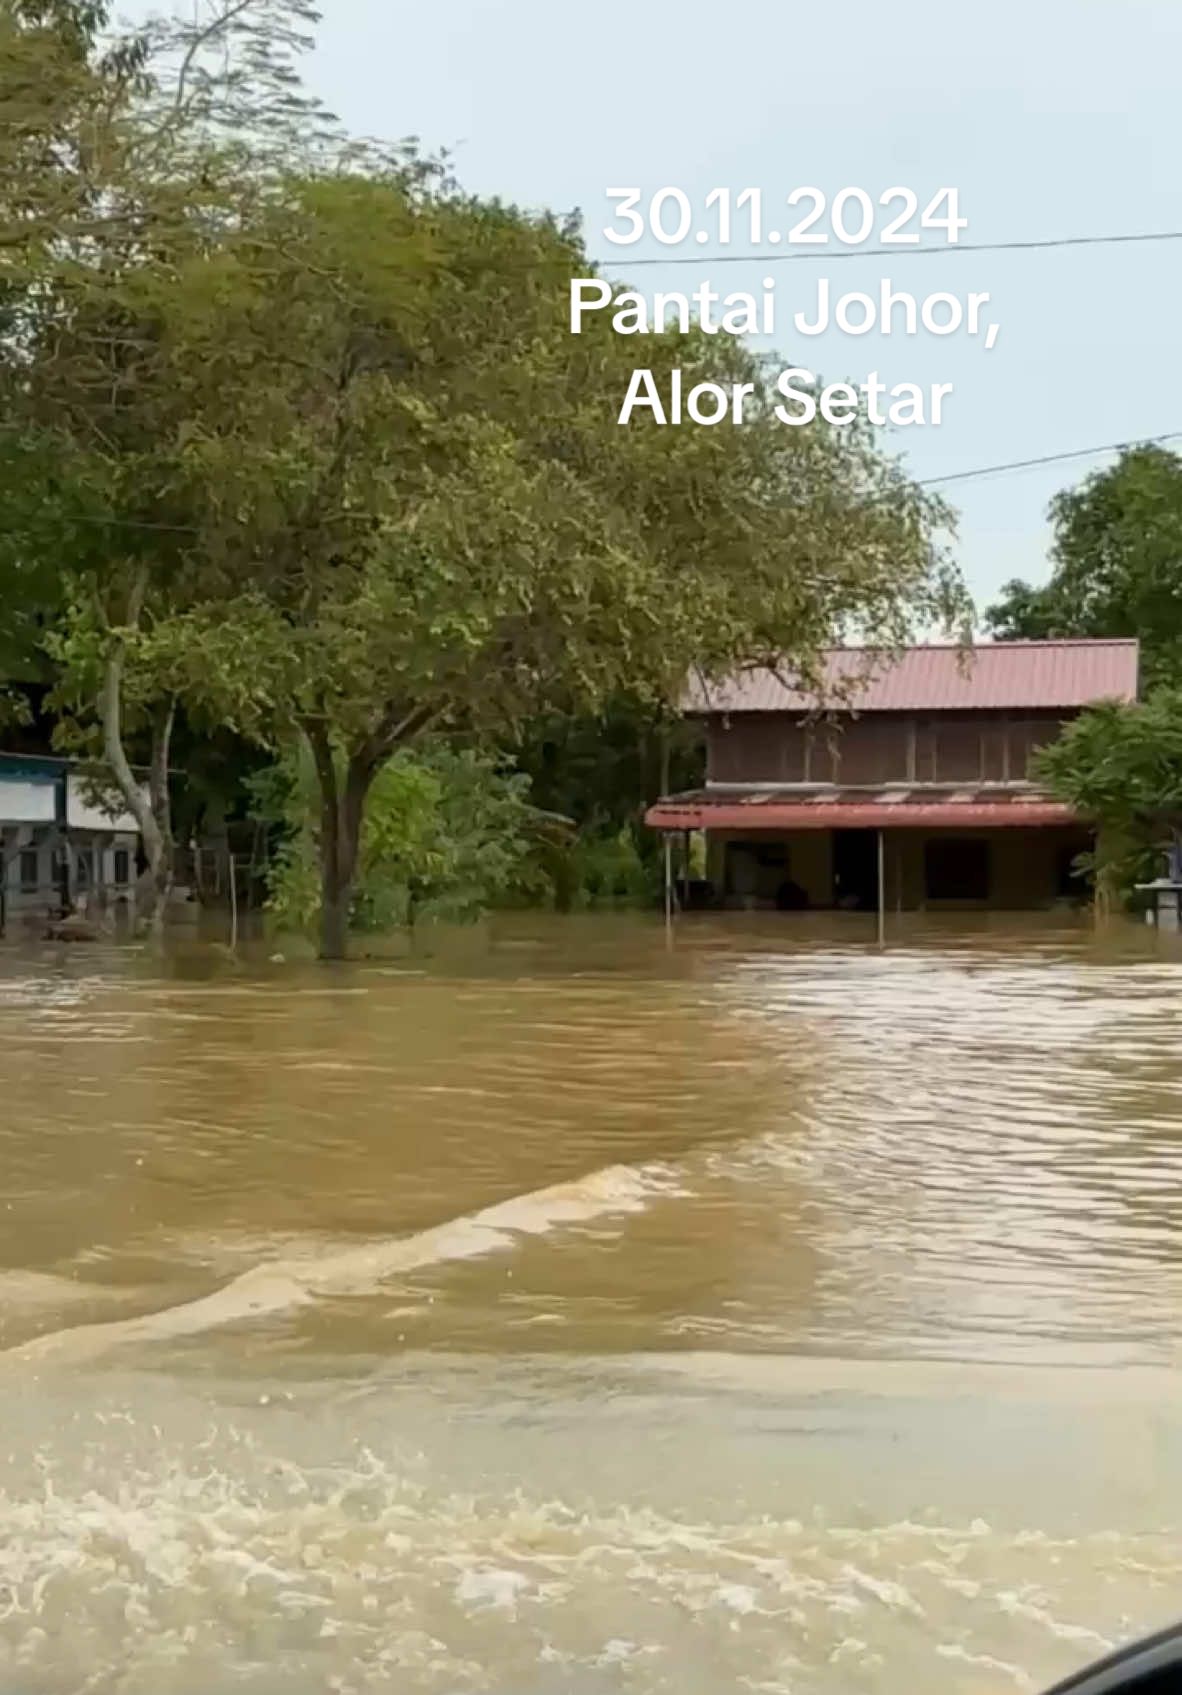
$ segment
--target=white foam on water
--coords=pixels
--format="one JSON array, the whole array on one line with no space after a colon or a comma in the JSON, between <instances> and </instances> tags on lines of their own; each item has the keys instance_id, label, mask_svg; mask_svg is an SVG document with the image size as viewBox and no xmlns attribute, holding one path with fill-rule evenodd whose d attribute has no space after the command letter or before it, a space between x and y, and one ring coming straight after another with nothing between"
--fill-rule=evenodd
<instances>
[{"instance_id":1,"label":"white foam on water","mask_svg":"<svg viewBox=\"0 0 1182 1695\"><path fill-rule=\"evenodd\" d=\"M172 1441L145 1450L133 1429L105 1436L101 1454L46 1455L44 1476L0 1491L0 1687L148 1695L204 1695L241 1690L453 1695L457 1689L712 1694L724 1689L789 1689L802 1695L978 1695L1001 1687L1031 1690L1092 1657L1091 1644L1073 1640L1079 1616L1126 1617L1135 1632L1171 1606L1182 1547L1172 1540L1105 1535L1053 1538L977 1531L971 1523L853 1525L816 1515L808 1524L766 1516L673 1518L650 1508L490 1492L474 1498L365 1449L312 1468L265 1446L257 1430L222 1426L182 1462ZM979 1588L971 1602L948 1583L969 1576ZM1120 1558L1132 1556L1145 1571L1134 1580L1121 1575ZM1041 1605L1014 1610L1013 1594L1039 1593ZM538 1679L548 1664L565 1682ZM635 1680L612 1681L631 1666Z\"/></svg>"},{"instance_id":2,"label":"white foam on water","mask_svg":"<svg viewBox=\"0 0 1182 1695\"><path fill-rule=\"evenodd\" d=\"M493 1607L503 1609L513 1609L522 1595L531 1588L531 1580L522 1572L494 1568L464 1571L455 1587L455 1597L460 1606Z\"/></svg>"},{"instance_id":3,"label":"white foam on water","mask_svg":"<svg viewBox=\"0 0 1182 1695\"><path fill-rule=\"evenodd\" d=\"M643 1211L657 1195L677 1193L669 1169L656 1164L645 1167L611 1166L574 1181L548 1186L403 1238L364 1243L327 1252L317 1258L293 1257L255 1266L207 1296L140 1317L59 1330L0 1354L0 1358L30 1362L61 1358L76 1362L121 1346L179 1339L233 1324L293 1312L323 1296L374 1293L388 1278L510 1250L521 1236L543 1236L560 1227Z\"/></svg>"},{"instance_id":4,"label":"white foam on water","mask_svg":"<svg viewBox=\"0 0 1182 1695\"><path fill-rule=\"evenodd\" d=\"M910 1613L917 1617L923 1617L923 1609L902 1585L895 1581L885 1580L851 1565L846 1565L843 1573L854 1590L861 1591L888 1608Z\"/></svg>"},{"instance_id":5,"label":"white foam on water","mask_svg":"<svg viewBox=\"0 0 1182 1695\"><path fill-rule=\"evenodd\" d=\"M990 1675L1006 1679L1022 1691L1034 1691L1036 1687L1034 1679L1020 1667L1014 1665L987 1654L973 1654L958 1644L939 1644L935 1651L942 1659L955 1661L969 1667L978 1668Z\"/></svg>"},{"instance_id":6,"label":"white foam on water","mask_svg":"<svg viewBox=\"0 0 1182 1695\"><path fill-rule=\"evenodd\" d=\"M53 1273L14 1268L0 1272L0 1308L6 1317L16 1312L58 1309L71 1305L104 1300L120 1302L142 1297L142 1291L122 1286L104 1286Z\"/></svg>"},{"instance_id":7,"label":"white foam on water","mask_svg":"<svg viewBox=\"0 0 1182 1695\"><path fill-rule=\"evenodd\" d=\"M1097 1656L1111 1652L1115 1645L1111 1639L1085 1626L1058 1621L1050 1613L1045 1605L1013 1593L1006 1592L999 1596L998 1603L1003 1611L1017 1617L1028 1619L1045 1628L1064 1642L1077 1643L1090 1650Z\"/></svg>"}]
</instances>

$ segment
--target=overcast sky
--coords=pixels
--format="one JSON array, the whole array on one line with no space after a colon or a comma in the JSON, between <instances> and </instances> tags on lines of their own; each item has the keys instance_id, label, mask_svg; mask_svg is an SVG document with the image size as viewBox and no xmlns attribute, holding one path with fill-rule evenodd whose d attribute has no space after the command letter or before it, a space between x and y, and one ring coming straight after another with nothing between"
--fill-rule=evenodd
<instances>
[{"instance_id":1,"label":"overcast sky","mask_svg":"<svg viewBox=\"0 0 1182 1695\"><path fill-rule=\"evenodd\" d=\"M760 185L769 204L795 186L934 189L955 184L970 225L961 240L985 241L1182 228L1182 0L840 0L633 1L629 6L576 4L571 0L328 0L313 76L319 91L353 128L453 147L466 184L532 206L583 209L592 252L604 254L605 187L678 185L701 200L712 187ZM872 288L883 274L917 294L939 288L990 290L1002 330L991 353L968 341L847 340L800 345L782 332L776 339L792 363L818 366L831 378L878 368L888 379L954 382L943 426L897 432L917 477L1182 429L1178 316L1182 305L1182 243L1151 246L778 265L779 291L809 298L819 272L850 288ZM950 486L961 512L960 559L982 600L1013 574L1044 575L1048 498L1102 459ZM766 267L703 269L728 287L755 287ZM638 271L646 287L685 287L697 271Z\"/></svg>"},{"instance_id":2,"label":"overcast sky","mask_svg":"<svg viewBox=\"0 0 1182 1695\"><path fill-rule=\"evenodd\" d=\"M1182 0L769 0L634 0L627 6L546 0L322 0L325 16L310 76L317 90L353 130L390 137L416 133L429 148L450 147L466 186L527 205L583 209L591 251L626 276L627 260L601 240L608 185L680 186L700 203L712 187L761 185L768 206L798 185L914 188L923 203L939 186L957 186L970 242L1182 228ZM808 302L822 273L844 288L873 289L882 275L920 295L932 289L989 290L1001 330L991 353L969 340L797 340L781 329L779 350L832 379L876 369L890 381L953 382L943 425L894 434L917 478L1182 429L1178 317L1182 293L1182 242L1148 246L777 265L781 298ZM1049 496L1104 461L1095 459L947 487L961 512L959 553L973 590L983 602L1011 575L1045 575ZM767 266L709 268L700 273L731 288L756 287ZM700 274L692 268L636 272L645 287L691 287Z\"/></svg>"}]
</instances>

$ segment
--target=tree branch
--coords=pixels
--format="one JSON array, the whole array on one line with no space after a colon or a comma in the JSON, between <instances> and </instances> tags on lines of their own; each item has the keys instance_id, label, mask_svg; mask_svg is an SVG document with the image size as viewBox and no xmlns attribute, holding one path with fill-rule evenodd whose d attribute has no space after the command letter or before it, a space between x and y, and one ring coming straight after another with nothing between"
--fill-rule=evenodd
<instances>
[{"instance_id":1,"label":"tree branch","mask_svg":"<svg viewBox=\"0 0 1182 1695\"><path fill-rule=\"evenodd\" d=\"M444 707L421 704L404 713L400 707L391 707L382 715L373 731L354 752L350 759L350 766L356 765L371 772L401 744L420 734L443 715Z\"/></svg>"},{"instance_id":2,"label":"tree branch","mask_svg":"<svg viewBox=\"0 0 1182 1695\"><path fill-rule=\"evenodd\" d=\"M171 116L174 120L179 115L184 102L187 80L198 53L224 29L230 25L254 4L256 0L236 0L217 15L203 28L198 29L189 44L179 69Z\"/></svg>"}]
</instances>

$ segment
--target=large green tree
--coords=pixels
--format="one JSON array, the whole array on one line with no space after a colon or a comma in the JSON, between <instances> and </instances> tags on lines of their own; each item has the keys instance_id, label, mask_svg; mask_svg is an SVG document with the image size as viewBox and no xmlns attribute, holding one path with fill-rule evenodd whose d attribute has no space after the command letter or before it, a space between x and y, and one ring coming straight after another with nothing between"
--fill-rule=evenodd
<instances>
[{"instance_id":1,"label":"large green tree","mask_svg":"<svg viewBox=\"0 0 1182 1695\"><path fill-rule=\"evenodd\" d=\"M1111 465L1057 496L1052 504L1052 574L1047 584L1035 586L1017 579L1007 584L1001 600L986 611L987 623L999 639L1081 636L1132 636L1141 639L1146 681L1182 681L1182 457L1160 446L1146 445L1128 449Z\"/></svg>"},{"instance_id":2,"label":"large green tree","mask_svg":"<svg viewBox=\"0 0 1182 1695\"><path fill-rule=\"evenodd\" d=\"M5 494L15 561L64 560L52 649L62 674L59 699L100 736L102 755L141 824L158 896L172 876L166 769L175 705L273 747L305 741L319 780L322 952L342 954L370 790L389 759L427 733L472 745L513 741L540 713L598 713L623 695L657 718L694 669L713 675L751 661L809 669L822 645L847 633L890 645L960 609L959 585L934 540L947 515L880 454L867 427L784 429L764 407L741 429L615 422L638 349L602 323L574 338L566 324L569 281L591 269L574 226L468 198L411 158L355 152L315 126L291 77L302 0L229 0L172 37L153 31L110 64L94 49L71 61L105 96L67 145L29 167L28 200L74 194L81 227L64 240L55 212L33 238L13 216L21 329L6 343L2 453L23 466ZM729 339L695 333L648 338L642 354L658 378L763 381L759 358ZM144 793L132 768L128 733L149 735L153 780Z\"/></svg>"},{"instance_id":3,"label":"large green tree","mask_svg":"<svg viewBox=\"0 0 1182 1695\"><path fill-rule=\"evenodd\" d=\"M192 421L190 461L201 465L192 511L202 559L223 561L226 591L172 622L169 662L183 689L225 718L277 742L297 731L312 749L321 786L322 951L342 954L368 792L387 759L427 732L473 742L510 740L545 710L596 712L625 692L655 713L674 699L694 666L712 675L760 659L808 667L821 645L846 628L895 642L957 602L957 582L932 542L943 513L881 456L864 429L787 431L766 411L741 430L618 426L616 419L636 352L607 328L574 338L566 325L568 283L589 268L574 228L400 180L310 180L258 235L270 269L249 257L235 288L225 290L200 353L218 402ZM655 338L644 356L658 372L762 381L755 355L696 334Z\"/></svg>"},{"instance_id":4,"label":"large green tree","mask_svg":"<svg viewBox=\"0 0 1182 1695\"><path fill-rule=\"evenodd\" d=\"M545 893L544 854L560 829L560 821L530 806L529 780L471 749L458 750L430 741L395 755L374 780L362 835L352 917L354 928L383 932L430 918L469 921L510 896L535 898ZM293 744L282 759L254 778L255 816L279 836L268 874L269 907L281 930L303 930L316 921L320 910L319 784L308 750Z\"/></svg>"},{"instance_id":5,"label":"large green tree","mask_svg":"<svg viewBox=\"0 0 1182 1695\"><path fill-rule=\"evenodd\" d=\"M1036 754L1034 775L1096 825L1098 838L1095 866L1099 896L1108 901L1126 892L1138 876L1153 875L1153 861L1165 841L1182 834L1182 688L1161 686L1139 703L1102 702L1067 725L1059 739Z\"/></svg>"},{"instance_id":6,"label":"large green tree","mask_svg":"<svg viewBox=\"0 0 1182 1695\"><path fill-rule=\"evenodd\" d=\"M99 54L99 35L107 20L107 7L98 0L0 0L0 337L5 384L0 463L5 505L0 551L0 682L9 686L45 677L45 659L39 644L47 620L60 604L60 576L51 552L14 545L25 518L42 498L47 468L33 446L13 431L13 388L24 378L53 294L52 275L59 255L90 237L101 214L85 139L99 128L134 71L136 52L131 42L122 54Z\"/></svg>"},{"instance_id":7,"label":"large green tree","mask_svg":"<svg viewBox=\"0 0 1182 1695\"><path fill-rule=\"evenodd\" d=\"M107 36L107 6L82 0L0 0L0 437L0 656L8 679L28 673L34 652L52 657L71 745L92 745L139 824L150 869L144 911L159 918L171 883L173 859L168 767L177 696L166 676L139 661L145 631L207 589L187 524L185 449L202 375L175 328L198 294L202 316L220 277L219 259L274 187L274 160L315 154L324 135L319 113L292 85L292 57L315 13L306 0L204 0L184 20L152 19L133 36ZM146 783L131 765L136 745L150 768Z\"/></svg>"}]
</instances>

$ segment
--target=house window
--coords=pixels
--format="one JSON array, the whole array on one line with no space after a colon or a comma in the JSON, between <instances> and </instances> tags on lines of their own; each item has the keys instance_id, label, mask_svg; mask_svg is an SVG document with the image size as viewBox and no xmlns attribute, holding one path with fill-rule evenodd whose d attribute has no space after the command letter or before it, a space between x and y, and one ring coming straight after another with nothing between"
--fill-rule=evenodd
<instances>
[{"instance_id":1,"label":"house window","mask_svg":"<svg viewBox=\"0 0 1182 1695\"><path fill-rule=\"evenodd\" d=\"M93 854L89 851L82 851L77 854L76 869L76 883L78 888L82 890L89 889L93 883Z\"/></svg>"},{"instance_id":2,"label":"house window","mask_svg":"<svg viewBox=\"0 0 1182 1695\"><path fill-rule=\"evenodd\" d=\"M118 886L126 886L130 881L130 858L129 851L124 848L118 848L114 851L113 860L113 881Z\"/></svg>"},{"instance_id":3,"label":"house window","mask_svg":"<svg viewBox=\"0 0 1182 1695\"><path fill-rule=\"evenodd\" d=\"M26 849L21 851L19 861L19 879L22 892L30 893L38 891L40 881L40 857L37 849Z\"/></svg>"},{"instance_id":4,"label":"house window","mask_svg":"<svg viewBox=\"0 0 1182 1695\"><path fill-rule=\"evenodd\" d=\"M979 838L934 838L925 843L925 890L927 899L953 901L987 901L990 893L990 846L987 840Z\"/></svg>"}]
</instances>

